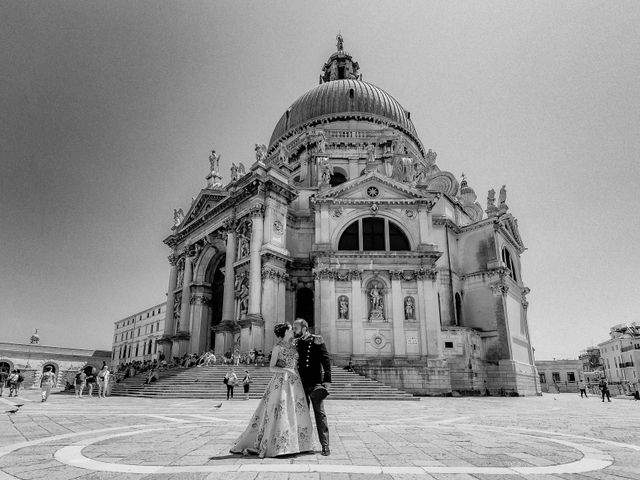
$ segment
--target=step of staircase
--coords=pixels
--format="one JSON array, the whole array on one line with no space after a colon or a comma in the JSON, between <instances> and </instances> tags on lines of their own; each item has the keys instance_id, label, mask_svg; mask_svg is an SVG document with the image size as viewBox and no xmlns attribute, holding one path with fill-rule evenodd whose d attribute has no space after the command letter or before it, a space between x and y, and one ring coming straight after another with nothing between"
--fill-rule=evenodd
<instances>
[{"instance_id":1,"label":"step of staircase","mask_svg":"<svg viewBox=\"0 0 640 480\"><path fill-rule=\"evenodd\" d=\"M145 385L146 373L120 381L113 388L110 395L151 398L161 398L226 399L226 388L223 379L228 370L227 366L216 365L204 367L193 367L188 369L176 368L160 372L160 380L151 384ZM353 372L349 372L339 367L332 367L332 381L329 398L337 400L420 400L411 394L389 386ZM249 370L252 380L249 396L250 399L260 399L266 387L273 376L268 367L248 366L242 365L234 370L241 382L245 370ZM239 399L244 397L242 385L237 385L234 390L234 396Z\"/></svg>"}]
</instances>

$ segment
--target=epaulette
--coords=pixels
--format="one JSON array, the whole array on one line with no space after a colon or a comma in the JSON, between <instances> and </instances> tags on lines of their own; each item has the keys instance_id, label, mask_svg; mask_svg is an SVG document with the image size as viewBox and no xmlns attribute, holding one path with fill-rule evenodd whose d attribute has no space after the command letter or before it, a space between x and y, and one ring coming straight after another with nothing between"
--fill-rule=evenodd
<instances>
[{"instance_id":1,"label":"epaulette","mask_svg":"<svg viewBox=\"0 0 640 480\"><path fill-rule=\"evenodd\" d=\"M315 344L319 345L324 343L322 336L318 335L313 335L313 339L314 343Z\"/></svg>"}]
</instances>

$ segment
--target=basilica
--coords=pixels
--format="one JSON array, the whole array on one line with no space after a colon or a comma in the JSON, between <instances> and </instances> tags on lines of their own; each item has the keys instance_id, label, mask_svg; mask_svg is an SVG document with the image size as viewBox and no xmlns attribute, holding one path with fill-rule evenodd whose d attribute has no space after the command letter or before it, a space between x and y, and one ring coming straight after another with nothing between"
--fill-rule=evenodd
<instances>
[{"instance_id":1,"label":"basilica","mask_svg":"<svg viewBox=\"0 0 640 480\"><path fill-rule=\"evenodd\" d=\"M171 250L164 333L158 342L166 357L214 349L217 354L254 349L269 353L274 343L273 325L300 317L308 321L313 331L322 336L336 365L352 363L357 372L420 395L477 394L536 395L540 390L527 323L527 289L524 285L519 257L525 250L516 221L506 204L506 186L488 193L486 208L482 207L468 181L438 167L436 152L424 147L411 120L410 113L383 89L363 81L357 61L345 50L339 34L336 50L322 66L319 84L294 101L277 121L268 145L255 144L255 161L232 163L228 181L224 181L219 168L220 154L212 150L206 184L187 209L174 211L174 227L164 242Z\"/></svg>"}]
</instances>

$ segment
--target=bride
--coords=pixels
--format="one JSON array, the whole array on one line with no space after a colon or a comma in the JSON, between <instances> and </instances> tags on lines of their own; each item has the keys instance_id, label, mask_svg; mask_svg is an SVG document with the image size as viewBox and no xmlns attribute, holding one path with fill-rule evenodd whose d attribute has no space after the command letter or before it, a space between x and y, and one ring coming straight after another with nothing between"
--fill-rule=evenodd
<instances>
[{"instance_id":1,"label":"bride","mask_svg":"<svg viewBox=\"0 0 640 480\"><path fill-rule=\"evenodd\" d=\"M276 342L272 351L270 368L275 374L269 383L261 400L244 432L240 436L231 449L230 453L240 453L244 455L257 454L260 458L294 454L313 450L311 418L302 383L297 371L298 353L292 342L292 326L283 323L275 326L274 331Z\"/></svg>"}]
</instances>

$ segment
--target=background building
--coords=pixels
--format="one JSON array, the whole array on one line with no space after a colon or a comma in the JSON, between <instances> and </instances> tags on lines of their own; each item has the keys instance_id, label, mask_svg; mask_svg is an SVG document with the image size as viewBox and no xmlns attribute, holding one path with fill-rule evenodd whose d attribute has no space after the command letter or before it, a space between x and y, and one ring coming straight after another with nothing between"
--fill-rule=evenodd
<instances>
[{"instance_id":1,"label":"background building","mask_svg":"<svg viewBox=\"0 0 640 480\"><path fill-rule=\"evenodd\" d=\"M536 360L536 366L538 371L541 387L544 392L564 392L579 392L577 382L581 380L586 380L582 370L583 365L581 360L573 359L563 359L559 360Z\"/></svg>"},{"instance_id":2,"label":"background building","mask_svg":"<svg viewBox=\"0 0 640 480\"><path fill-rule=\"evenodd\" d=\"M604 369L600 352L600 349L592 346L586 349L579 354L579 359L582 363L582 370L586 381L593 381L598 382L600 378L604 376Z\"/></svg>"},{"instance_id":3,"label":"background building","mask_svg":"<svg viewBox=\"0 0 640 480\"><path fill-rule=\"evenodd\" d=\"M619 382L623 383L636 381L640 379L640 324L636 322L629 324L620 324L611 328L610 333L610 339L597 345L600 350L607 379L611 382Z\"/></svg>"},{"instance_id":4,"label":"background building","mask_svg":"<svg viewBox=\"0 0 640 480\"><path fill-rule=\"evenodd\" d=\"M133 361L152 360L158 358L159 354L157 341L163 335L166 311L166 303L162 303L115 322L114 329L113 345L111 354L112 364L117 365Z\"/></svg>"},{"instance_id":5,"label":"background building","mask_svg":"<svg viewBox=\"0 0 640 480\"><path fill-rule=\"evenodd\" d=\"M39 386L40 379L45 367L50 366L57 377L57 387L64 387L67 381L71 382L80 368L89 366L100 369L104 363L110 364L111 356L109 351L103 350L84 349L42 345L38 344L28 344L0 342L0 369L7 371L19 368L25 379L22 387L27 388L34 386Z\"/></svg>"},{"instance_id":6,"label":"background building","mask_svg":"<svg viewBox=\"0 0 640 480\"><path fill-rule=\"evenodd\" d=\"M292 103L276 124L269 145L256 145L256 159L248 169L240 162L232 164L230 181L224 185L218 167L220 155L212 151L207 186L195 197L186 213L176 210L173 231L164 241L171 248L167 311L162 344L167 356L215 349L217 355L237 348L246 353L253 348L269 352L274 344L273 327L281 322L305 317L314 332L322 335L337 365L352 361L361 373L418 394L500 391L529 395L539 393L527 319L527 297L519 256L525 251L516 220L506 204L506 187L489 191L485 211L476 200L476 194L464 177L461 182L436 164L437 153L424 147L412 122L410 112L379 87L362 81L359 64L344 49L340 35L335 53L323 64L319 84ZM119 358L136 358L130 347Z\"/></svg>"}]
</instances>

